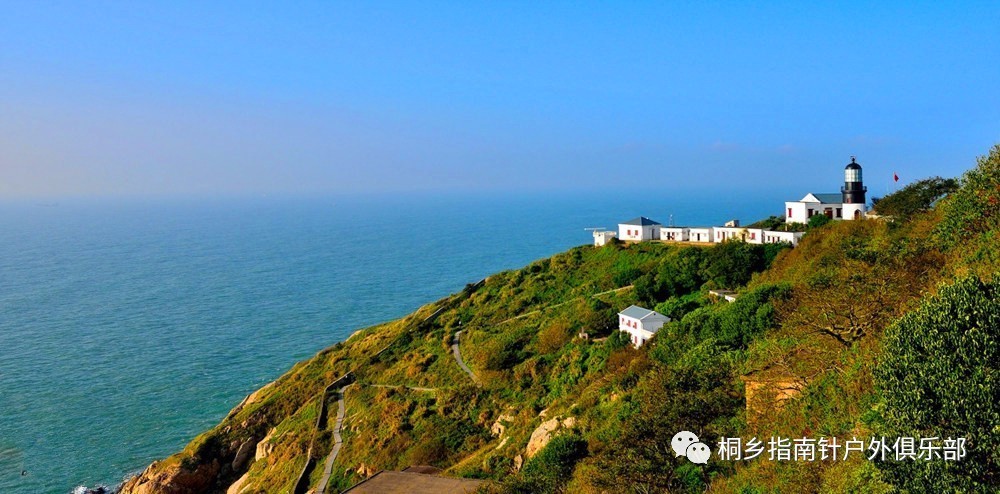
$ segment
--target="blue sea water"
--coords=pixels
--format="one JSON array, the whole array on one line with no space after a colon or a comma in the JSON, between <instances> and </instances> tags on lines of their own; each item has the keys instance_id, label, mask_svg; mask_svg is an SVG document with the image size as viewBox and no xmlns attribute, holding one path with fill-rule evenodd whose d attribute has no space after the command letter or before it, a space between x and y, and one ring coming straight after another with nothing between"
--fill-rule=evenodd
<instances>
[{"instance_id":1,"label":"blue sea water","mask_svg":"<svg viewBox=\"0 0 1000 494\"><path fill-rule=\"evenodd\" d=\"M666 223L670 214L678 224L718 224L735 216L748 220L781 213L781 194L755 192L722 194L669 191L638 194L595 192L530 194L353 196L301 199L155 200L67 200L52 204L0 203L0 492L64 494L79 485L113 485L156 460L179 450L197 434L213 426L248 393L279 376L295 363L367 326L398 317L481 278L592 241L585 227L615 227L616 222L643 214Z\"/></svg>"}]
</instances>

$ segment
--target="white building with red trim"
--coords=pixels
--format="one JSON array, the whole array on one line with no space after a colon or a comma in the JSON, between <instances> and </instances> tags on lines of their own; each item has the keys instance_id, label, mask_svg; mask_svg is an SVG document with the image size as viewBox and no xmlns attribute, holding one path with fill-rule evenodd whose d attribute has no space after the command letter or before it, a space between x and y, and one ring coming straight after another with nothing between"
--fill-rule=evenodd
<instances>
[{"instance_id":1,"label":"white building with red trim","mask_svg":"<svg viewBox=\"0 0 1000 494\"><path fill-rule=\"evenodd\" d=\"M625 222L618 225L618 239L625 241L641 241L656 240L660 239L660 231L662 224L658 222L642 216Z\"/></svg>"},{"instance_id":2,"label":"white building with red trim","mask_svg":"<svg viewBox=\"0 0 1000 494\"><path fill-rule=\"evenodd\" d=\"M620 319L619 330L630 334L630 340L634 347L638 348L648 341L665 323L670 321L669 317L654 311L637 306L632 305L627 308L618 314Z\"/></svg>"}]
</instances>

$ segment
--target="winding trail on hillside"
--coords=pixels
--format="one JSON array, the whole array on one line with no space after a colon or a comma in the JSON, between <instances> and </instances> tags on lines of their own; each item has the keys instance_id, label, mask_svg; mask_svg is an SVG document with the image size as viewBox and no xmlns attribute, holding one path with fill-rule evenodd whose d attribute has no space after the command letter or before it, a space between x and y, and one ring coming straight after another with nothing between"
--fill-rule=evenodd
<instances>
[{"instance_id":1,"label":"winding trail on hillside","mask_svg":"<svg viewBox=\"0 0 1000 494\"><path fill-rule=\"evenodd\" d=\"M316 437L325 426L326 405L332 390L336 389L338 394L338 414L335 422L334 435L335 442L325 462L324 474L316 492L324 493L331 476L334 463L342 447L343 443L340 433L345 415L344 390L356 381L355 372L364 366L364 364L355 364L352 369L329 384L320 394L320 412L313 427L312 435L306 455L306 463L292 486L292 494L303 494L308 491L309 475L315 465L315 459L313 453L316 441ZM459 294L444 301L435 311L402 334L393 339L385 346L369 358L369 363L374 362L398 343L406 333L411 333L429 325L443 312L469 296L486 283L488 277L477 282L467 285ZM410 388L420 390L431 390L431 388Z\"/></svg>"},{"instance_id":2,"label":"winding trail on hillside","mask_svg":"<svg viewBox=\"0 0 1000 494\"><path fill-rule=\"evenodd\" d=\"M332 474L334 463L342 447L343 442L341 432L346 411L344 392L348 386L344 386L337 391L338 402L338 407L336 419L334 424L333 433L334 442L330 452L325 461L323 476L322 476L317 489L317 494L324 494Z\"/></svg>"},{"instance_id":3,"label":"winding trail on hillside","mask_svg":"<svg viewBox=\"0 0 1000 494\"><path fill-rule=\"evenodd\" d=\"M580 296L569 300L521 314L496 323L498 325L504 324L511 321L527 317L568 304L575 301L587 298L594 298L611 293L615 293L633 288L633 285L628 285L623 287L604 291L587 296Z\"/></svg>"},{"instance_id":4,"label":"winding trail on hillside","mask_svg":"<svg viewBox=\"0 0 1000 494\"><path fill-rule=\"evenodd\" d=\"M469 375L470 378L478 385L480 384L478 379L474 372L467 366L463 359L460 348L460 337L463 331L461 330L456 332L453 338L451 346L452 352L456 361L462 370Z\"/></svg>"}]
</instances>

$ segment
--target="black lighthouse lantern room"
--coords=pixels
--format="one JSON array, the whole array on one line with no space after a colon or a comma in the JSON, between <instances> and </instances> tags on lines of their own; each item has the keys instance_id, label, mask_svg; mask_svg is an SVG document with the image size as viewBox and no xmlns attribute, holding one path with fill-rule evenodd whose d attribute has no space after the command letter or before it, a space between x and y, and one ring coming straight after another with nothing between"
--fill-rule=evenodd
<instances>
[{"instance_id":1,"label":"black lighthouse lantern room","mask_svg":"<svg viewBox=\"0 0 1000 494\"><path fill-rule=\"evenodd\" d=\"M856 162L856 158L852 155L851 161L845 168L845 184L842 188L842 199L844 204L863 204L867 201L865 197L867 189L863 184L862 175L862 167Z\"/></svg>"}]
</instances>

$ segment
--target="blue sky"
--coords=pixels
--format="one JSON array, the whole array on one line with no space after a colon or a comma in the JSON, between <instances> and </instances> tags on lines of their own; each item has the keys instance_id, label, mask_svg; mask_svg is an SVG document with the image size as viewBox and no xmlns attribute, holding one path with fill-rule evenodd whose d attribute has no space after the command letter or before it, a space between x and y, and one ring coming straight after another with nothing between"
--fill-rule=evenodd
<instances>
[{"instance_id":1,"label":"blue sky","mask_svg":"<svg viewBox=\"0 0 1000 494\"><path fill-rule=\"evenodd\" d=\"M2 2L0 21L0 197L231 195L277 195L464 190L721 189L836 190L849 155L857 155L870 185L882 188L894 170L906 181L933 175L958 175L1000 138L1000 6L994 2L840 2L837 6L795 2L524 2L161 2L38 2Z\"/></svg>"}]
</instances>

